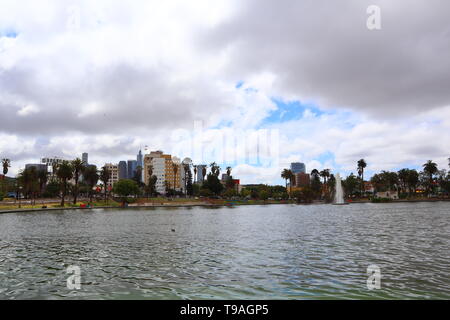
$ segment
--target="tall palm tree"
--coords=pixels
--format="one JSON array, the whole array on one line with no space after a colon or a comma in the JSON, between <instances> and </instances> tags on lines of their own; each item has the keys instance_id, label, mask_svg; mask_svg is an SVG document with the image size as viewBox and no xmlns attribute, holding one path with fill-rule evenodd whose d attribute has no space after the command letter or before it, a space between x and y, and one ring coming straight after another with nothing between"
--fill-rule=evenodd
<instances>
[{"instance_id":1,"label":"tall palm tree","mask_svg":"<svg viewBox=\"0 0 450 320\"><path fill-rule=\"evenodd\" d=\"M111 175L110 171L109 170L105 165L100 171L99 178L103 183L104 187L104 196L105 202L107 199L107 185L110 179Z\"/></svg>"},{"instance_id":2,"label":"tall palm tree","mask_svg":"<svg viewBox=\"0 0 450 320\"><path fill-rule=\"evenodd\" d=\"M215 163L217 162L213 162L210 164L211 172L211 173L217 177L219 177L221 168Z\"/></svg>"},{"instance_id":3,"label":"tall palm tree","mask_svg":"<svg viewBox=\"0 0 450 320\"><path fill-rule=\"evenodd\" d=\"M97 167L95 165L91 165L86 167L83 173L84 180L85 180L89 187L89 194L90 202L92 202L93 194L93 189L97 183L99 179L99 175L97 171Z\"/></svg>"},{"instance_id":4,"label":"tall palm tree","mask_svg":"<svg viewBox=\"0 0 450 320\"><path fill-rule=\"evenodd\" d=\"M196 183L197 169L197 165L195 165L193 166L194 176L194 185Z\"/></svg>"},{"instance_id":5,"label":"tall palm tree","mask_svg":"<svg viewBox=\"0 0 450 320\"><path fill-rule=\"evenodd\" d=\"M8 170L10 166L10 159L4 158L3 160L2 158L3 174L3 175L7 176L6 175L8 172Z\"/></svg>"},{"instance_id":6,"label":"tall palm tree","mask_svg":"<svg viewBox=\"0 0 450 320\"><path fill-rule=\"evenodd\" d=\"M281 174L281 178L285 179L285 184L286 190L287 192L287 182L289 178L289 171L291 170L287 169L283 169L282 173Z\"/></svg>"},{"instance_id":7,"label":"tall palm tree","mask_svg":"<svg viewBox=\"0 0 450 320\"><path fill-rule=\"evenodd\" d=\"M433 160L429 160L424 164L423 165L424 171L429 177L429 183L428 192L430 192L432 190L433 176L438 170L437 164L432 161Z\"/></svg>"},{"instance_id":8,"label":"tall palm tree","mask_svg":"<svg viewBox=\"0 0 450 320\"><path fill-rule=\"evenodd\" d=\"M56 174L59 179L60 179L62 188L61 206L64 206L65 202L65 197L67 193L67 188L68 180L72 179L73 175L73 169L69 161L63 161L63 162L59 164L57 170Z\"/></svg>"},{"instance_id":9,"label":"tall palm tree","mask_svg":"<svg viewBox=\"0 0 450 320\"><path fill-rule=\"evenodd\" d=\"M187 178L190 171L190 166L189 164L185 164L183 165L184 171L184 180L185 194L187 197L187 184L188 180Z\"/></svg>"},{"instance_id":10,"label":"tall palm tree","mask_svg":"<svg viewBox=\"0 0 450 320\"><path fill-rule=\"evenodd\" d=\"M80 176L84 170L85 166L82 160L78 158L77 158L71 162L72 167L73 171L73 176L75 184L73 190L73 204L76 204L78 196L79 191L78 189L78 185Z\"/></svg>"},{"instance_id":11,"label":"tall palm tree","mask_svg":"<svg viewBox=\"0 0 450 320\"><path fill-rule=\"evenodd\" d=\"M229 165L226 169L226 172L229 179L231 177L231 173L232 169Z\"/></svg>"},{"instance_id":12,"label":"tall palm tree","mask_svg":"<svg viewBox=\"0 0 450 320\"><path fill-rule=\"evenodd\" d=\"M358 174L360 175L361 181L361 194L363 194L364 188L364 170L367 166L367 164L364 159L359 159L357 163Z\"/></svg>"}]
</instances>

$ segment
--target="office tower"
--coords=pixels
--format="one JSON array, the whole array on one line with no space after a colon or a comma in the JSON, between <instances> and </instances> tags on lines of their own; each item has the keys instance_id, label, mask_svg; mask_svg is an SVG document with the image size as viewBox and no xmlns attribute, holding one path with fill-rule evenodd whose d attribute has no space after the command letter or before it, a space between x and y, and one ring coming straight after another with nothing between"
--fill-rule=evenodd
<instances>
[{"instance_id":1,"label":"office tower","mask_svg":"<svg viewBox=\"0 0 450 320\"><path fill-rule=\"evenodd\" d=\"M128 160L127 167L127 173L128 179L133 179L135 177L136 173L137 164L137 160Z\"/></svg>"},{"instance_id":2,"label":"office tower","mask_svg":"<svg viewBox=\"0 0 450 320\"><path fill-rule=\"evenodd\" d=\"M126 179L128 178L128 174L127 163L126 161L120 161L118 165L119 175L119 180L122 179Z\"/></svg>"},{"instance_id":3,"label":"office tower","mask_svg":"<svg viewBox=\"0 0 450 320\"><path fill-rule=\"evenodd\" d=\"M293 174L301 173L305 173L306 171L305 164L300 162L293 162L295 163L291 163L290 168Z\"/></svg>"},{"instance_id":4,"label":"office tower","mask_svg":"<svg viewBox=\"0 0 450 320\"><path fill-rule=\"evenodd\" d=\"M85 166L87 166L89 164L88 161L88 153L82 153L82 161Z\"/></svg>"}]
</instances>

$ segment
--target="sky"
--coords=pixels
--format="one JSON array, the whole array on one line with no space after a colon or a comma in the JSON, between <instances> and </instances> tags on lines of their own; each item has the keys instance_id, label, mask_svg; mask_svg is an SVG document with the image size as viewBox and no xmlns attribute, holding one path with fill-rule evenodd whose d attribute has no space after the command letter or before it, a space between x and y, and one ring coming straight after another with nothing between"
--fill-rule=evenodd
<instances>
[{"instance_id":1,"label":"sky","mask_svg":"<svg viewBox=\"0 0 450 320\"><path fill-rule=\"evenodd\" d=\"M450 3L445 0L343 1L303 0L269 1L265 0L129 1L52 1L0 0L0 158L11 158L12 166L8 175L15 175L28 163L38 163L41 157L54 156L72 159L88 151L90 162L100 166L107 162L135 159L138 150L161 150L181 158L190 157L195 164L217 162L224 168L231 165L233 176L243 183L284 184L279 173L292 162L305 162L307 171L328 168L345 176L356 171L356 161L363 158L367 161L366 177L380 170L396 170L406 167L419 169L428 160L433 160L442 168L448 169L450 146ZM366 10L371 4L380 8L380 29L370 30L366 23L372 14Z\"/></svg>"}]
</instances>

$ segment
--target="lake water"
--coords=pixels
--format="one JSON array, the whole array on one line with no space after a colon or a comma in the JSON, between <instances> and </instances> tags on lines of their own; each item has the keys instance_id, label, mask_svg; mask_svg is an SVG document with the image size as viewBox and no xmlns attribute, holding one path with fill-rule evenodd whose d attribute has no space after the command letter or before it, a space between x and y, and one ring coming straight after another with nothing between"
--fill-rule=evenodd
<instances>
[{"instance_id":1,"label":"lake water","mask_svg":"<svg viewBox=\"0 0 450 320\"><path fill-rule=\"evenodd\" d=\"M281 299L450 299L450 202L430 203L354 204L346 206L318 205L303 206L287 205L250 206L211 208L184 208L81 210L0 214L0 299ZM70 265L79 266L81 273L81 290L67 289L66 280L70 275L65 270ZM367 289L367 267L374 264L381 269L381 289Z\"/></svg>"}]
</instances>

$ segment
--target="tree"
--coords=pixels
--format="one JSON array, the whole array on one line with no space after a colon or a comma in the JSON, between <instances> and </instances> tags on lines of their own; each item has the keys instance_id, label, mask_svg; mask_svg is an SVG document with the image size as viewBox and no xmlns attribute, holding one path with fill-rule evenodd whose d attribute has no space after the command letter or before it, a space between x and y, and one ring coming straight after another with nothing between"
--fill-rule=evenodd
<instances>
[{"instance_id":1,"label":"tree","mask_svg":"<svg viewBox=\"0 0 450 320\"><path fill-rule=\"evenodd\" d=\"M217 177L219 177L221 168L215 163L217 162L214 162L210 164L211 172L211 173Z\"/></svg>"},{"instance_id":2,"label":"tree","mask_svg":"<svg viewBox=\"0 0 450 320\"><path fill-rule=\"evenodd\" d=\"M149 179L149 181L147 187L147 195L151 197L152 196L156 193L156 188L157 176L153 175L151 175Z\"/></svg>"},{"instance_id":3,"label":"tree","mask_svg":"<svg viewBox=\"0 0 450 320\"><path fill-rule=\"evenodd\" d=\"M216 175L212 173L210 173L207 175L207 179L204 183L202 187L202 189L208 189L213 193L216 195L218 195L222 192L223 188L223 186Z\"/></svg>"},{"instance_id":4,"label":"tree","mask_svg":"<svg viewBox=\"0 0 450 320\"><path fill-rule=\"evenodd\" d=\"M263 189L264 190L260 190L258 195L259 199L266 201L269 197L269 195L268 191Z\"/></svg>"},{"instance_id":5,"label":"tree","mask_svg":"<svg viewBox=\"0 0 450 320\"><path fill-rule=\"evenodd\" d=\"M2 158L3 174L3 175L7 176L6 175L8 172L8 170L10 166L10 159L4 158L3 160Z\"/></svg>"},{"instance_id":6,"label":"tree","mask_svg":"<svg viewBox=\"0 0 450 320\"><path fill-rule=\"evenodd\" d=\"M194 183L195 185L197 174L197 165L195 165L193 166L194 176Z\"/></svg>"},{"instance_id":7,"label":"tree","mask_svg":"<svg viewBox=\"0 0 450 320\"><path fill-rule=\"evenodd\" d=\"M97 185L99 178L99 176L96 165L88 165L84 170L83 174L84 180L87 184L89 189L88 193L89 193L90 202L92 202L93 194L93 188Z\"/></svg>"},{"instance_id":8,"label":"tree","mask_svg":"<svg viewBox=\"0 0 450 320\"><path fill-rule=\"evenodd\" d=\"M359 161L358 159L357 165L358 173L361 179L361 187L360 192L361 190L361 196L364 192L364 170L367 166L367 164L364 159L360 159Z\"/></svg>"},{"instance_id":9,"label":"tree","mask_svg":"<svg viewBox=\"0 0 450 320\"><path fill-rule=\"evenodd\" d=\"M39 186L38 179L38 172L35 167L31 167L26 169L25 169L19 173L18 179L19 185L23 188L23 192L26 197L30 199L34 202L35 194L38 190L38 184Z\"/></svg>"},{"instance_id":10,"label":"tree","mask_svg":"<svg viewBox=\"0 0 450 320\"><path fill-rule=\"evenodd\" d=\"M104 188L104 198L106 202L107 196L107 186L111 176L111 174L109 170L105 165L101 170L100 172L99 179L103 182Z\"/></svg>"},{"instance_id":11,"label":"tree","mask_svg":"<svg viewBox=\"0 0 450 320\"><path fill-rule=\"evenodd\" d=\"M320 197L321 195L322 184L320 180L320 175L318 170L317 169L313 169L311 172L311 188L314 193L315 197Z\"/></svg>"},{"instance_id":12,"label":"tree","mask_svg":"<svg viewBox=\"0 0 450 320\"><path fill-rule=\"evenodd\" d=\"M290 177L289 171L291 170L288 169L283 169L282 173L281 174L281 178L285 179L285 180L286 190L287 188L287 182Z\"/></svg>"},{"instance_id":13,"label":"tree","mask_svg":"<svg viewBox=\"0 0 450 320\"><path fill-rule=\"evenodd\" d=\"M192 173L190 169L188 168L187 174L187 178L186 189L187 195L192 196L193 194L193 188L192 177Z\"/></svg>"},{"instance_id":14,"label":"tree","mask_svg":"<svg viewBox=\"0 0 450 320\"><path fill-rule=\"evenodd\" d=\"M128 197L132 195L137 195L139 192L139 187L136 181L129 179L122 179L115 183L113 188L113 192L118 195L122 198L122 202L123 204L128 201L127 200L127 196Z\"/></svg>"},{"instance_id":15,"label":"tree","mask_svg":"<svg viewBox=\"0 0 450 320\"><path fill-rule=\"evenodd\" d=\"M75 183L73 189L73 204L76 204L78 196L79 190L79 179L85 167L85 166L82 160L78 158L77 158L71 162L71 164L73 171L73 178Z\"/></svg>"},{"instance_id":16,"label":"tree","mask_svg":"<svg viewBox=\"0 0 450 320\"><path fill-rule=\"evenodd\" d=\"M56 174L59 179L60 179L61 183L62 190L61 203L62 208L65 204L65 197L67 194L68 180L72 179L73 175L73 169L69 161L64 160L58 165Z\"/></svg>"},{"instance_id":17,"label":"tree","mask_svg":"<svg viewBox=\"0 0 450 320\"><path fill-rule=\"evenodd\" d=\"M357 177L352 173L346 178L342 182L346 195L349 196L354 195L354 194L358 189L359 181Z\"/></svg>"},{"instance_id":18,"label":"tree","mask_svg":"<svg viewBox=\"0 0 450 320\"><path fill-rule=\"evenodd\" d=\"M139 185L137 186L142 186L142 170L143 170L142 166L138 165L136 168L135 175L133 178L133 180Z\"/></svg>"},{"instance_id":19,"label":"tree","mask_svg":"<svg viewBox=\"0 0 450 320\"><path fill-rule=\"evenodd\" d=\"M437 164L432 161L433 160L429 160L423 165L424 171L428 176L429 178L429 185L428 183L427 193L428 193L432 192L433 186L433 176L438 170Z\"/></svg>"},{"instance_id":20,"label":"tree","mask_svg":"<svg viewBox=\"0 0 450 320\"><path fill-rule=\"evenodd\" d=\"M226 172L229 179L231 177L231 173L232 169L229 165L226 169Z\"/></svg>"},{"instance_id":21,"label":"tree","mask_svg":"<svg viewBox=\"0 0 450 320\"><path fill-rule=\"evenodd\" d=\"M47 183L48 178L48 174L47 170L39 170L37 173L38 182L39 186L39 193L42 198L43 190L44 188Z\"/></svg>"},{"instance_id":22,"label":"tree","mask_svg":"<svg viewBox=\"0 0 450 320\"><path fill-rule=\"evenodd\" d=\"M416 194L416 190L419 182L419 173L415 170L410 170L408 171L407 182L409 193L410 197L412 193Z\"/></svg>"}]
</instances>

